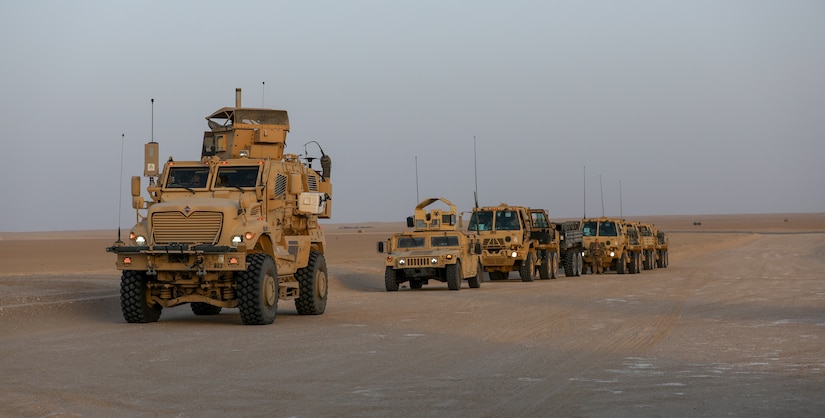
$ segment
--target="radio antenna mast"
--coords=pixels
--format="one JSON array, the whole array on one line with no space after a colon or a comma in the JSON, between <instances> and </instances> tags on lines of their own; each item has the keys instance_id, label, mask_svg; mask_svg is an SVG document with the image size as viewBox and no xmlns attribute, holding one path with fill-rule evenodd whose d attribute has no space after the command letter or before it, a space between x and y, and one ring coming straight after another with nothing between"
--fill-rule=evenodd
<instances>
[{"instance_id":1,"label":"radio antenna mast","mask_svg":"<svg viewBox=\"0 0 825 418\"><path fill-rule=\"evenodd\" d=\"M120 172L118 202L119 200L118 209L118 234L116 244L122 244L123 242L121 238L121 224L122 202L122 188L123 168L124 152L125 134L122 134L121 149Z\"/></svg>"},{"instance_id":2,"label":"radio antenna mast","mask_svg":"<svg viewBox=\"0 0 825 418\"><path fill-rule=\"evenodd\" d=\"M604 217L605 216L604 207L603 190L602 187L602 175L600 174L599 173L600 191L601 199L602 213L602 217Z\"/></svg>"},{"instance_id":3,"label":"radio antenna mast","mask_svg":"<svg viewBox=\"0 0 825 418\"><path fill-rule=\"evenodd\" d=\"M478 202L478 192L477 169L477 164L476 141L476 137L475 134L473 138L474 142L474 178L475 182L474 199L475 207L477 208L479 207Z\"/></svg>"},{"instance_id":4,"label":"radio antenna mast","mask_svg":"<svg viewBox=\"0 0 825 418\"><path fill-rule=\"evenodd\" d=\"M619 179L620 198L620 219L624 219L623 217L623 213L622 194L622 186L621 179Z\"/></svg>"},{"instance_id":5,"label":"radio antenna mast","mask_svg":"<svg viewBox=\"0 0 825 418\"><path fill-rule=\"evenodd\" d=\"M419 188L418 171L417 156L415 156L415 163L416 183L416 205L420 202L419 193Z\"/></svg>"},{"instance_id":6,"label":"radio antenna mast","mask_svg":"<svg viewBox=\"0 0 825 418\"><path fill-rule=\"evenodd\" d=\"M583 168L583 218L587 218L586 213L586 165L584 165Z\"/></svg>"}]
</instances>

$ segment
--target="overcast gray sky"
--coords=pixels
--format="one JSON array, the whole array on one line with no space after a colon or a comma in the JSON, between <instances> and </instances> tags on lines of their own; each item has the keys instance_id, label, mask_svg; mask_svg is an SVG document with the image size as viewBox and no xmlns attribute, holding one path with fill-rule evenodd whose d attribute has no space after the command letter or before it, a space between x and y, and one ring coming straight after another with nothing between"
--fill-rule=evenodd
<instances>
[{"instance_id":1,"label":"overcast gray sky","mask_svg":"<svg viewBox=\"0 0 825 418\"><path fill-rule=\"evenodd\" d=\"M0 17L0 119L4 160L0 167L0 231L72 230L130 228L136 219L128 194L129 177L142 174L143 145L154 134L162 160L171 155L177 160L198 159L206 114L234 103L234 88L243 88L244 105L288 109L291 122L286 151L303 155L305 142L316 140L333 159L333 222L399 221L411 214L419 197L445 197L467 211L473 206L475 160L480 205L507 203L546 208L553 217L580 217L586 200L587 215L601 215L600 179L606 215L825 212L825 1L414 1L2 1ZM121 149L125 157L121 192ZM155 101L153 131L150 98Z\"/></svg>"}]
</instances>

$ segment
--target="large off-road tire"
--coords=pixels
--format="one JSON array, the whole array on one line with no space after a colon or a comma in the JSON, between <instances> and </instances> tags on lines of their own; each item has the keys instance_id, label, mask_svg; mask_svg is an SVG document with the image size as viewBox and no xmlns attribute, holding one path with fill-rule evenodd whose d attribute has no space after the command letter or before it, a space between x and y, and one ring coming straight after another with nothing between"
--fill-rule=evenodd
<instances>
[{"instance_id":1,"label":"large off-road tire","mask_svg":"<svg viewBox=\"0 0 825 418\"><path fill-rule=\"evenodd\" d=\"M461 262L458 259L455 264L445 266L445 273L448 286L449 290L460 290L461 286L462 278Z\"/></svg>"},{"instance_id":2,"label":"large off-road tire","mask_svg":"<svg viewBox=\"0 0 825 418\"><path fill-rule=\"evenodd\" d=\"M668 264L668 254L667 250L657 250L659 256L657 260L656 259L657 267L662 268L667 268Z\"/></svg>"},{"instance_id":3,"label":"large off-road tire","mask_svg":"<svg viewBox=\"0 0 825 418\"><path fill-rule=\"evenodd\" d=\"M496 281L507 280L510 272L492 271L488 273L491 281Z\"/></svg>"},{"instance_id":4,"label":"large off-road tire","mask_svg":"<svg viewBox=\"0 0 825 418\"><path fill-rule=\"evenodd\" d=\"M549 267L549 279L556 279L557 277L559 266L559 259L556 252L551 252L549 256L550 260Z\"/></svg>"},{"instance_id":5,"label":"large off-road tire","mask_svg":"<svg viewBox=\"0 0 825 418\"><path fill-rule=\"evenodd\" d=\"M477 270L476 275L471 277L467 278L468 284L470 288L480 288L482 281L484 272L483 267L479 261L477 266Z\"/></svg>"},{"instance_id":6,"label":"large off-road tire","mask_svg":"<svg viewBox=\"0 0 825 418\"><path fill-rule=\"evenodd\" d=\"M148 276L143 272L132 270L124 270L122 273L120 295L122 314L127 323L146 323L158 321L162 310L161 306L149 302L147 289Z\"/></svg>"},{"instance_id":7,"label":"large off-road tire","mask_svg":"<svg viewBox=\"0 0 825 418\"><path fill-rule=\"evenodd\" d=\"M526 259L523 261L519 271L520 276L523 282L533 282L533 265L535 264L534 257L535 257L533 253L529 252Z\"/></svg>"},{"instance_id":8,"label":"large off-road tire","mask_svg":"<svg viewBox=\"0 0 825 418\"><path fill-rule=\"evenodd\" d=\"M627 253L625 250L616 264L616 270L617 274L625 274L627 270Z\"/></svg>"},{"instance_id":9,"label":"large off-road tire","mask_svg":"<svg viewBox=\"0 0 825 418\"><path fill-rule=\"evenodd\" d=\"M220 314L222 307L218 306L211 305L207 303L199 302L194 302L190 304L193 314L200 316L211 316Z\"/></svg>"},{"instance_id":10,"label":"large off-road tire","mask_svg":"<svg viewBox=\"0 0 825 418\"><path fill-rule=\"evenodd\" d=\"M565 276L572 277L574 274L575 252L569 251L564 254L562 262L563 268L564 268Z\"/></svg>"},{"instance_id":11,"label":"large off-road tire","mask_svg":"<svg viewBox=\"0 0 825 418\"><path fill-rule=\"evenodd\" d=\"M573 270L573 276L578 277L583 274L584 264L581 252L577 251L574 255Z\"/></svg>"},{"instance_id":12,"label":"large off-road tire","mask_svg":"<svg viewBox=\"0 0 825 418\"><path fill-rule=\"evenodd\" d=\"M399 283L397 282L395 269L391 266L386 266L384 278L385 282L385 287L388 292L399 291Z\"/></svg>"},{"instance_id":13,"label":"large off-road tire","mask_svg":"<svg viewBox=\"0 0 825 418\"><path fill-rule=\"evenodd\" d=\"M638 273L639 264L638 262L640 258L640 253L634 253L636 252L632 253L631 254L631 262L629 268L629 272L630 274L634 274Z\"/></svg>"},{"instance_id":14,"label":"large off-road tire","mask_svg":"<svg viewBox=\"0 0 825 418\"><path fill-rule=\"evenodd\" d=\"M551 266L551 262L550 257L554 255L554 253L545 253L545 254L538 269L539 273L539 279L544 280L550 279Z\"/></svg>"},{"instance_id":15,"label":"large off-road tire","mask_svg":"<svg viewBox=\"0 0 825 418\"><path fill-rule=\"evenodd\" d=\"M275 320L279 295L276 265L269 255L257 253L247 256L247 270L237 274L237 284L238 306L242 322L248 325L260 325L271 324Z\"/></svg>"},{"instance_id":16,"label":"large off-road tire","mask_svg":"<svg viewBox=\"0 0 825 418\"><path fill-rule=\"evenodd\" d=\"M307 266L303 268L298 269L295 276L299 284L299 296L295 301L296 311L301 315L319 315L324 313L327 302L328 294L328 280L327 267L324 255L316 251L311 251Z\"/></svg>"}]
</instances>

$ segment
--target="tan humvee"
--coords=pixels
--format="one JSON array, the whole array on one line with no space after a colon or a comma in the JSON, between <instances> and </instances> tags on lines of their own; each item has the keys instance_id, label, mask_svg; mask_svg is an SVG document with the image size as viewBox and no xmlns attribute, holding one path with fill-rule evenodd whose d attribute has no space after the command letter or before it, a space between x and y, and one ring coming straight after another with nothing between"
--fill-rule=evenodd
<instances>
[{"instance_id":1,"label":"tan humvee","mask_svg":"<svg viewBox=\"0 0 825 418\"><path fill-rule=\"evenodd\" d=\"M416 205L414 216L407 218L407 226L414 230L397 233L387 240L385 250L383 241L378 243L378 252L383 253L386 249L387 255L385 262L385 286L387 291L398 291L401 283L408 282L411 289L419 289L431 280L446 282L450 290L460 290L462 281L466 279L470 288L479 288L482 281L477 248L477 237L461 232L461 221L454 205L448 200L441 198L428 198ZM439 201L448 206L449 210L437 209L425 210L428 206Z\"/></svg>"},{"instance_id":2,"label":"tan humvee","mask_svg":"<svg viewBox=\"0 0 825 418\"><path fill-rule=\"evenodd\" d=\"M241 107L241 91L236 89L236 106L223 108L206 117L211 130L204 132L201 161L169 161L158 172L157 143L147 143L144 175L149 177L148 201L141 196L141 177L133 177L131 190L137 221L126 242L119 240L106 250L116 254L116 267L121 270L121 309L126 322L134 323L158 321L162 309L188 303L195 315L216 315L224 308L238 308L244 324L268 324L274 322L279 299L294 299L298 314L318 315L325 311L327 300L327 275L324 234L317 220L331 216L330 158L321 150L321 172L311 168L311 158L284 153L289 124L287 111Z\"/></svg>"}]
</instances>

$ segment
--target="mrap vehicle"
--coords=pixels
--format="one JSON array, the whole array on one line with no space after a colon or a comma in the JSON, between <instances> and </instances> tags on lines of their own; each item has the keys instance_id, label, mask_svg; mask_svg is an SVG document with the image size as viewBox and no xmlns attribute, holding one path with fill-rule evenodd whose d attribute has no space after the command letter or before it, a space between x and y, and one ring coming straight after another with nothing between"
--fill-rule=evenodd
<instances>
[{"instance_id":1,"label":"mrap vehicle","mask_svg":"<svg viewBox=\"0 0 825 418\"><path fill-rule=\"evenodd\" d=\"M204 132L200 161L177 161L170 158L158 172L158 143L146 143L144 175L149 177L148 200L141 196L141 179L137 175L131 179L132 205L137 211L137 223L130 231L128 241L119 240L106 250L116 255L116 266L121 271L121 306L124 319L130 323L157 322L163 309L189 303L194 315L218 315L223 308L238 308L243 324L271 324L275 319L279 300L293 299L299 315L318 315L324 313L327 301L328 281L325 257L325 237L318 220L331 217L332 186L330 180L331 161L318 144L322 169L318 171L310 167L314 158L284 153L287 132L290 128L287 111L241 107L241 89L236 89L236 106L220 109L206 117L210 130Z\"/></svg>"}]
</instances>

